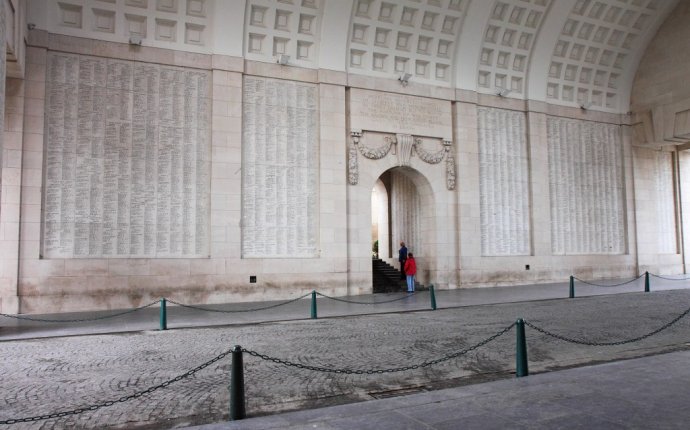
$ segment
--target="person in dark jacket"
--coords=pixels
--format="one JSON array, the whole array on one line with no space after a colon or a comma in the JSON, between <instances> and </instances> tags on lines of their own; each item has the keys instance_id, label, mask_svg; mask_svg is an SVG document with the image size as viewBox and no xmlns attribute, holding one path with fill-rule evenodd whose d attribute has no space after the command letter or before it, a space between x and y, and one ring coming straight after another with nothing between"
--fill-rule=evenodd
<instances>
[{"instance_id":1,"label":"person in dark jacket","mask_svg":"<svg viewBox=\"0 0 690 430\"><path fill-rule=\"evenodd\" d=\"M414 292L415 287L415 283L414 279L417 271L416 262L414 258L413 253L410 252L407 259L405 263L405 273L406 273L408 293Z\"/></svg>"},{"instance_id":2,"label":"person in dark jacket","mask_svg":"<svg viewBox=\"0 0 690 430\"><path fill-rule=\"evenodd\" d=\"M401 274L400 280L405 279L405 268L404 270L405 263L407 259L408 253L408 251L403 241L400 242L399 256L400 270Z\"/></svg>"}]
</instances>

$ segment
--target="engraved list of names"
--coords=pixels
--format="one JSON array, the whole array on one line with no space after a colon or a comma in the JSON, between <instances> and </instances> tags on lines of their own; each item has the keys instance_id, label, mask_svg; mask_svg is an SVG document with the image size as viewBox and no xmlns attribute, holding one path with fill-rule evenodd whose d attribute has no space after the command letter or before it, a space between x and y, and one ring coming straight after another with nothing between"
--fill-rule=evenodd
<instances>
[{"instance_id":1,"label":"engraved list of names","mask_svg":"<svg viewBox=\"0 0 690 430\"><path fill-rule=\"evenodd\" d=\"M43 256L48 258L141 257L208 257L208 222L210 191L209 123L210 119L210 73L198 70L70 54L52 53L48 56L46 107L45 187L43 222Z\"/></svg>"},{"instance_id":2,"label":"engraved list of names","mask_svg":"<svg viewBox=\"0 0 690 430\"><path fill-rule=\"evenodd\" d=\"M243 176L242 199L243 219L242 256L247 258L300 257L317 257L318 207L318 120L317 89L315 85L288 81L247 76L244 80L243 115Z\"/></svg>"},{"instance_id":3,"label":"engraved list of names","mask_svg":"<svg viewBox=\"0 0 690 430\"><path fill-rule=\"evenodd\" d=\"M481 225L481 238L482 256L530 255L530 224L529 195L530 190L526 125L526 116L523 112L481 107L478 111L480 213Z\"/></svg>"},{"instance_id":4,"label":"engraved list of names","mask_svg":"<svg viewBox=\"0 0 690 430\"><path fill-rule=\"evenodd\" d=\"M554 117L547 117L547 128L551 211L552 251L554 255L610 254L623 254L625 250L625 185L623 173L623 156L620 132L620 126L593 122Z\"/></svg>"}]
</instances>

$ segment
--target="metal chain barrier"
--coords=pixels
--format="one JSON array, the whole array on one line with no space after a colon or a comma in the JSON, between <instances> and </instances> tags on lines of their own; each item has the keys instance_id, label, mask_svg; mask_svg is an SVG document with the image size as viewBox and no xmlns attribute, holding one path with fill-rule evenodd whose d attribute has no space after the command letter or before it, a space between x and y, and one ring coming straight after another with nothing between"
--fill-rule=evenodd
<instances>
[{"instance_id":1,"label":"metal chain barrier","mask_svg":"<svg viewBox=\"0 0 690 430\"><path fill-rule=\"evenodd\" d=\"M487 344L511 330L517 323L513 323L491 336L465 349L444 356L438 359L423 362L419 364L396 368L363 370L357 369L338 369L299 364L265 355L254 351L242 348L244 352L261 359L288 366L315 371L342 374L381 374L407 371L427 367L461 356ZM70 410L35 416L9 419L0 421L0 425L9 425L13 424L39 421L76 415L123 403L146 395L191 376L232 353L234 349L229 349L210 360L181 375L149 388L114 400L110 400Z\"/></svg>"},{"instance_id":2,"label":"metal chain barrier","mask_svg":"<svg viewBox=\"0 0 690 430\"><path fill-rule=\"evenodd\" d=\"M656 330L635 338L620 341L610 342L592 342L568 337L548 331L529 322L530 321L525 321L526 325L539 332L546 335L566 342L589 346L613 346L633 343L645 339L671 327L690 313L690 308L689 308L669 322Z\"/></svg>"},{"instance_id":3,"label":"metal chain barrier","mask_svg":"<svg viewBox=\"0 0 690 430\"><path fill-rule=\"evenodd\" d=\"M248 309L232 310L213 309L192 305L183 304L167 298L167 301L174 304L182 307L187 308L209 312L224 313L237 313L250 312L270 309L289 304L295 302L304 298L310 295L312 293L308 293L301 296L291 300L268 306L264 307Z\"/></svg>"},{"instance_id":4,"label":"metal chain barrier","mask_svg":"<svg viewBox=\"0 0 690 430\"><path fill-rule=\"evenodd\" d=\"M690 277L678 278L671 278L659 275L654 274L650 272L650 275L655 277L661 279L672 281L685 281L690 280Z\"/></svg>"},{"instance_id":5,"label":"metal chain barrier","mask_svg":"<svg viewBox=\"0 0 690 430\"><path fill-rule=\"evenodd\" d=\"M88 406L81 407L76 409L48 414L19 418L11 419L0 421L0 425L6 425L20 423L32 422L81 414L86 412L93 411L119 403L123 403L133 399L141 397L180 381L193 375L214 363L222 359L232 353L232 348L208 361L181 375L145 390L141 391L113 400L106 401Z\"/></svg>"},{"instance_id":6,"label":"metal chain barrier","mask_svg":"<svg viewBox=\"0 0 690 430\"><path fill-rule=\"evenodd\" d=\"M243 348L242 350L252 356L268 361L290 367L327 373L354 375L366 375L378 374L402 372L431 366L461 356L487 344L511 330L517 323L513 323L491 336L467 348L444 356L438 359L423 362L418 364L395 368L377 369L360 369L338 368L323 367L291 362L291 361L273 357Z\"/></svg>"},{"instance_id":7,"label":"metal chain barrier","mask_svg":"<svg viewBox=\"0 0 690 430\"><path fill-rule=\"evenodd\" d=\"M615 284L609 285L597 284L586 281L576 277L572 277L576 280L581 283L582 283L593 286L600 287L616 287L628 284L636 281L645 276L643 274L631 280Z\"/></svg>"},{"instance_id":8,"label":"metal chain barrier","mask_svg":"<svg viewBox=\"0 0 690 430\"><path fill-rule=\"evenodd\" d=\"M95 321L108 319L136 312L146 308L150 307L159 303L160 299L146 305L125 311L113 314L91 318L71 319L49 319L32 317L20 315L15 315L0 313L0 316L21 320L52 323L71 323Z\"/></svg>"},{"instance_id":9,"label":"metal chain barrier","mask_svg":"<svg viewBox=\"0 0 690 430\"><path fill-rule=\"evenodd\" d=\"M429 367L464 355L485 345L502 336L515 327L517 323L512 323L489 337L465 349L447 354L437 359L424 361L420 363L401 367L377 369L360 369L324 367L293 362L288 360L274 357L244 348L242 351L260 359L289 367L326 373L352 375L367 375L395 373ZM184 373L162 383L120 398L106 401L70 410L35 416L9 419L0 421L0 425L9 425L19 423L33 422L76 415L126 402L146 395L189 377L222 359L234 351L229 349L206 362ZM690 313L690 307L660 328L643 335L629 339L611 342L595 342L572 338L546 330L528 321L524 321L525 325L543 334L566 342L589 346L611 346L627 344L643 340L669 328L685 317ZM157 304L159 300L144 306L115 315L97 318L102 319L136 311ZM77 320L56 320L34 319L38 321L53 322L68 322L89 321L89 319ZM261 309L268 309L296 301L309 295L309 293L292 300ZM209 311L224 312L229 311L212 310L200 308L171 301L177 305ZM335 299L325 295L317 293L325 297ZM377 304L375 303L360 303L364 304ZM242 310L246 312L252 310Z\"/></svg>"},{"instance_id":10,"label":"metal chain barrier","mask_svg":"<svg viewBox=\"0 0 690 430\"><path fill-rule=\"evenodd\" d=\"M373 305L389 303L408 299L410 297L416 294L416 292L409 293L402 297L390 300L374 302L365 302L353 301L339 298L326 295L317 291L316 294L325 298L340 302L348 303L352 304Z\"/></svg>"}]
</instances>

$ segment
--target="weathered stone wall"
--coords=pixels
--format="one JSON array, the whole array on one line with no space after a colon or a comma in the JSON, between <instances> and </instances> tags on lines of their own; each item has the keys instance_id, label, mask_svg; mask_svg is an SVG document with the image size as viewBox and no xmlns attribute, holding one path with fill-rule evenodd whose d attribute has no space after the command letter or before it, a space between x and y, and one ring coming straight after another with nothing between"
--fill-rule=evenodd
<instances>
[{"instance_id":1,"label":"weathered stone wall","mask_svg":"<svg viewBox=\"0 0 690 430\"><path fill-rule=\"evenodd\" d=\"M418 256L419 281L445 288L564 281L573 273L582 278L635 277L641 267L668 272L682 272L682 239L674 223L674 166L667 156L633 150L631 132L625 116L417 84L405 87L395 80L251 61L237 57L181 52L152 47L138 47L33 31L27 58L27 77L20 92L28 100L20 115L21 213L16 217L21 229L18 245L18 295L23 313L138 306L164 296L187 303L288 299L315 289L328 294L354 294L371 292L371 195L378 178L390 171L399 176L388 184L402 188L392 191L393 251L405 239ZM53 51L84 56L107 53L108 58L204 71L211 79L209 211L207 221L209 232L208 255L181 255L177 258L142 256L71 258L60 255L41 255L46 165L46 104L47 60ZM311 204L308 218L319 223L303 235L311 241L308 251L298 255L291 247L243 256L247 194L248 159L257 166L270 156L270 170L300 165L306 155L311 174L305 179L309 193L294 181L253 195L265 206L253 215L260 217L273 210L287 236L300 233L305 219L292 219L278 208L291 206L282 198L272 198L281 189ZM279 82L282 88L308 88L314 96L293 99L284 106L309 98L309 133L317 133L309 147L289 144L289 127L247 127L246 80ZM614 155L606 163L583 167L599 149L579 144L588 154L555 155L547 126L550 121L577 123L586 137L598 129L614 130L615 138L609 141ZM567 211L561 203L579 201L565 189L553 194L551 187L563 166L592 178L615 167L615 214L606 215L606 198L590 199L589 192L605 192L597 188L577 190L588 206ZM569 232L578 242L576 249L554 247L555 233L565 225L585 226L585 235ZM251 109L272 109L270 117L283 121L281 106L267 106L257 101ZM244 143L266 131L280 133L251 147ZM615 237L605 244L595 232L602 222ZM275 240L267 229L252 236L251 240ZM566 223L554 217L554 208L560 208L559 216L575 216ZM665 223L656 231L650 227L661 214ZM262 218L262 230L277 220ZM300 150L299 160L293 159L289 148ZM271 172L262 171L263 179L275 180ZM245 157L251 148L265 152ZM603 219L584 216L596 210Z\"/></svg>"},{"instance_id":2,"label":"weathered stone wall","mask_svg":"<svg viewBox=\"0 0 690 430\"><path fill-rule=\"evenodd\" d=\"M636 112L641 112L651 109L656 106L678 102L690 98L690 86L686 84L690 78L690 23L690 1L682 0L666 20L648 46L641 60L634 80L631 97L631 111Z\"/></svg>"},{"instance_id":3,"label":"weathered stone wall","mask_svg":"<svg viewBox=\"0 0 690 430\"><path fill-rule=\"evenodd\" d=\"M154 48L132 48L126 45L106 42L97 46L90 40L35 31L27 56L28 78L25 82L31 87L32 110L24 115L23 178L21 216L17 217L21 226L18 292L21 312L66 311L84 309L125 308L141 305L163 296L189 303L218 302L291 298L315 288L328 294L344 294L347 290L345 174L345 91L343 86L317 81L313 70L291 69L290 81L310 84L315 91L318 120L311 131L317 136L316 153L308 154L311 165L318 169L315 183L311 183L318 222L310 236L317 239L315 256L290 255L279 258L242 258L242 183L243 80L245 64L237 58L175 52ZM62 56L98 54L105 45L109 50L110 59L185 71L197 70L211 78L207 133L178 133L185 149L206 136L210 139L208 156L201 154L210 161L210 177L201 179L211 185L206 194L209 207L196 225L208 230L209 243L199 254L172 257L132 255L71 257L69 251L62 255L43 255L46 225L42 197L46 189L46 169L58 167L54 159L48 164L46 142L58 140L68 127L48 126L44 117L46 102L45 88L49 79L47 62L54 50L60 51ZM246 74L263 77L285 77L281 66L255 63ZM172 105L175 117L193 114L178 87L175 96L180 99ZM174 145L170 148L157 148L158 154L167 155L164 150L171 149L170 158L180 169L180 176L193 167L182 165L185 154L174 154ZM196 179L165 174L159 170L157 181L176 181L188 189ZM117 144L120 154L127 155L128 139L120 139ZM70 221L75 215L66 209L61 215ZM120 133L132 133L125 123L118 129ZM302 188L293 182L292 194L299 194ZM64 114L64 121L76 121L80 118ZM184 199L181 207L198 204ZM153 128L160 122L152 112ZM250 283L250 276L256 276L256 283ZM122 164L135 163L124 158ZM120 108L133 107L125 102ZM51 133L51 139L45 139L45 133ZM126 180L125 174L116 180Z\"/></svg>"}]
</instances>

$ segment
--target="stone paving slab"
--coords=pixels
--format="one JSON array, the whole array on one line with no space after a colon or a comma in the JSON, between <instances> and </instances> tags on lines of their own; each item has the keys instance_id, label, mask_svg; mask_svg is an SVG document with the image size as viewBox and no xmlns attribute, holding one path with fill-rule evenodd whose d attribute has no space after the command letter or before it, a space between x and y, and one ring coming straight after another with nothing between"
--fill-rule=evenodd
<instances>
[{"instance_id":1,"label":"stone paving slab","mask_svg":"<svg viewBox=\"0 0 690 430\"><path fill-rule=\"evenodd\" d=\"M271 309L248 312L246 310L263 308L285 302L281 301L233 303L217 305L201 305L201 307L232 312L228 313L208 312L168 304L168 329L245 324L273 321L302 320L310 318L310 298L301 300ZM157 329L159 325L159 310L157 305L113 318L75 323L49 323L19 320L0 316L0 340L21 339L103 333L133 332ZM477 305L568 298L570 286L565 282L504 287L477 288L435 291L438 309ZM421 311L430 309L430 292L419 292L408 299L396 300L407 295L399 293L352 296L339 298L359 302L383 302L375 305L349 304L322 297L317 300L319 318L394 312ZM628 283L611 287L590 285L579 281L575 282L575 294L576 298L644 291L644 278L639 278ZM665 279L651 276L651 292L678 289L690 289L690 280L677 275L678 280ZM122 312L123 310L22 316L62 320L98 318ZM628 280L613 279L595 281L601 285L615 285Z\"/></svg>"},{"instance_id":2,"label":"stone paving slab","mask_svg":"<svg viewBox=\"0 0 690 430\"><path fill-rule=\"evenodd\" d=\"M420 312L403 312L335 318L160 331L3 341L0 345L3 360L0 366L0 421L78 408L136 393L178 376L239 344L246 348L300 364L361 370L384 369L422 363L465 350L497 333L520 317L564 336L599 341L616 341L640 336L664 325L690 308L690 289L514 303L471 306ZM403 390L434 390L500 379L512 379L515 362L515 333L514 329L482 347L435 365L404 372L367 375L321 373L282 365L245 355L245 373L248 414L254 416L371 400L377 395ZM0 428L4 429L114 429L173 428L228 420L230 358L224 358L191 376L148 395L83 414ZM687 349L689 321L685 317L670 328L638 342L606 347L585 347L546 337L527 327L530 371L534 373ZM668 380L666 386L681 390L685 385ZM483 421L482 415L474 415L467 420ZM580 390L583 403L589 392Z\"/></svg>"},{"instance_id":3,"label":"stone paving slab","mask_svg":"<svg viewBox=\"0 0 690 430\"><path fill-rule=\"evenodd\" d=\"M541 374L518 379L511 379L406 396L402 398L386 399L276 415L189 428L196 430L232 430L371 429L384 430L411 429L545 429L687 429L690 422L690 408L686 407L690 399L690 365L690 351L678 352Z\"/></svg>"}]
</instances>

